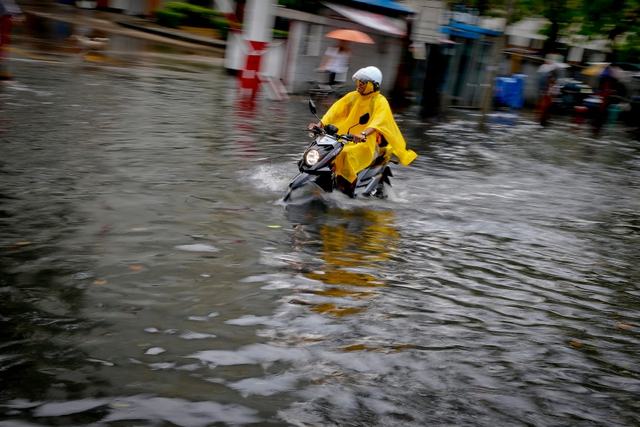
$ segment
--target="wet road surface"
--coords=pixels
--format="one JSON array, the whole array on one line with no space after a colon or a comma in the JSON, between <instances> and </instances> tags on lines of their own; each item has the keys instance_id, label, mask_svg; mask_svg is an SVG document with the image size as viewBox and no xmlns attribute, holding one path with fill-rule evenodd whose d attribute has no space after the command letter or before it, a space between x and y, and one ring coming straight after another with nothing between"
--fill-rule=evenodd
<instances>
[{"instance_id":1,"label":"wet road surface","mask_svg":"<svg viewBox=\"0 0 640 427\"><path fill-rule=\"evenodd\" d=\"M43 48L52 38L27 33L13 47L29 54L12 53L11 69L16 78L0 87L0 292L0 377L0 425L183 426L244 425L253 426L634 426L640 424L639 250L640 144L617 125L608 125L599 138L561 118L544 130L526 113L495 113L488 134L477 133L475 113L455 114L443 122L426 126L410 111L398 116L404 134L419 157L409 168L396 167L389 200L351 200L335 194L322 203L287 206L281 202L308 139L303 130L312 119L302 98L277 103L261 99L253 110L238 99L234 77L203 59L177 51L164 52L122 39L122 47L102 54L114 61L84 61L76 52ZM53 45L66 46L66 37Z\"/></svg>"}]
</instances>

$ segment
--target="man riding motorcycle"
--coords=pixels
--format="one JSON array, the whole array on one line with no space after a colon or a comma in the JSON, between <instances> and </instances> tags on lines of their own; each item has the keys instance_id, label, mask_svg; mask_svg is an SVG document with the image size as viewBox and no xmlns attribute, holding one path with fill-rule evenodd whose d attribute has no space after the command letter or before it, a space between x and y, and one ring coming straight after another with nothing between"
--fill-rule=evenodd
<instances>
[{"instance_id":1,"label":"man riding motorcycle","mask_svg":"<svg viewBox=\"0 0 640 427\"><path fill-rule=\"evenodd\" d=\"M417 156L415 152L406 148L406 142L399 129L392 114L388 101L380 92L380 87L382 80L382 73L377 67L369 66L359 70L353 75L352 79L357 82L357 89L347 94L334 103L318 123L311 123L308 128L312 130L314 126L322 127L326 124L334 124L338 129L338 133L342 133L351 128L354 135L354 142L347 145L336 159L336 176L343 181L340 185L353 186L357 177L357 173L369 166L378 155L380 148L387 150L387 156L395 155L403 166L409 165ZM368 123L352 126L359 122L359 118L368 112L370 116Z\"/></svg>"}]
</instances>

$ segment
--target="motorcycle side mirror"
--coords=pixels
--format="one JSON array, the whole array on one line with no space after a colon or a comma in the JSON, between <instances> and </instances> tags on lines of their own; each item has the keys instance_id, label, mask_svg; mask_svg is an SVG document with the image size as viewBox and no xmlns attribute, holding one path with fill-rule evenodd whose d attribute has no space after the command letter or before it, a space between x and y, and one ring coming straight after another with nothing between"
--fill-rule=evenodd
<instances>
[{"instance_id":1,"label":"motorcycle side mirror","mask_svg":"<svg viewBox=\"0 0 640 427\"><path fill-rule=\"evenodd\" d=\"M322 120L317 116L317 110L315 105L313 101L310 98L309 103L309 107L311 112L318 120L318 121Z\"/></svg>"},{"instance_id":2,"label":"motorcycle side mirror","mask_svg":"<svg viewBox=\"0 0 640 427\"><path fill-rule=\"evenodd\" d=\"M367 112L359 118L359 124L362 125L366 124L369 121L370 117L369 113ZM355 124L349 128L348 134L350 134L352 128L356 126Z\"/></svg>"}]
</instances>

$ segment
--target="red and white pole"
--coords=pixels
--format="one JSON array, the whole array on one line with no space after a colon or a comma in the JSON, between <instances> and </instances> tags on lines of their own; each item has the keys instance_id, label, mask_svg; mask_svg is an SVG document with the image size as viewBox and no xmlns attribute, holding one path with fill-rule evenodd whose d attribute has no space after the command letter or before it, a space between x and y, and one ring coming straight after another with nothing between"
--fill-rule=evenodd
<instances>
[{"instance_id":1,"label":"red and white pole","mask_svg":"<svg viewBox=\"0 0 640 427\"><path fill-rule=\"evenodd\" d=\"M244 44L247 48L245 64L240 74L241 86L242 92L249 92L251 99L254 99L259 89L260 83L260 70L263 63L262 59L267 50L269 44L272 40L275 20L272 9L276 4L276 0L247 0L245 8L243 27L243 34Z\"/></svg>"}]
</instances>

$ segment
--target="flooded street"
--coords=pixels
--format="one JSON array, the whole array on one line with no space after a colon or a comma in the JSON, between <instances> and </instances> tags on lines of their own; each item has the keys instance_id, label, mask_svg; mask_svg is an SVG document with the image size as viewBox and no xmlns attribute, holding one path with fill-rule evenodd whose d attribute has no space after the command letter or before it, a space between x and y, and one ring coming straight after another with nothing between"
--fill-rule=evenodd
<instances>
[{"instance_id":1,"label":"flooded street","mask_svg":"<svg viewBox=\"0 0 640 427\"><path fill-rule=\"evenodd\" d=\"M324 202L290 206L280 202L297 171L296 162L310 140L303 130L314 119L300 96L279 103L261 98L254 109L239 100L234 78L205 58L123 42L100 61L84 61L60 39L55 50L38 34L16 38L10 69L16 78L0 87L0 426L414 426L638 426L640 419L640 144L618 125L607 125L599 138L561 117L543 130L527 112L492 114L489 133L478 133L476 113L455 113L440 123L425 125L410 111L398 116L400 126L418 158L408 167L395 166L392 192L388 200L352 200L336 193Z\"/></svg>"}]
</instances>

